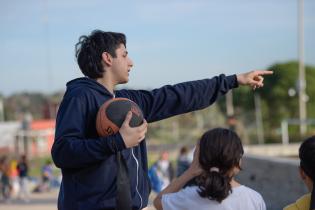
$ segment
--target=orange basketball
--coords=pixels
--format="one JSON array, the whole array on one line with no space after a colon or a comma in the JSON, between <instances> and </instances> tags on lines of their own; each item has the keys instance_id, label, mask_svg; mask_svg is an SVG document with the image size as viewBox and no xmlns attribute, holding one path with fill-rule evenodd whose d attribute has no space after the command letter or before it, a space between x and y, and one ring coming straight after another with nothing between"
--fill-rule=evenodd
<instances>
[{"instance_id":1,"label":"orange basketball","mask_svg":"<svg viewBox=\"0 0 315 210\"><path fill-rule=\"evenodd\" d=\"M98 135L103 137L111 135L117 133L122 125L129 110L132 112L132 117L129 123L130 127L136 127L142 124L143 120L143 114L141 110L138 105L134 102L126 98L114 98L105 102L99 109L96 119L96 128Z\"/></svg>"}]
</instances>

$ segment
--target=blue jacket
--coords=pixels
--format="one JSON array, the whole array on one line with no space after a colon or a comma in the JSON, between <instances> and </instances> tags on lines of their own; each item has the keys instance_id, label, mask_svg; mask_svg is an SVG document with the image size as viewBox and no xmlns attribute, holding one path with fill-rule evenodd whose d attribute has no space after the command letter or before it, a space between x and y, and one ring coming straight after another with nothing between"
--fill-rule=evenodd
<instances>
[{"instance_id":1,"label":"blue jacket","mask_svg":"<svg viewBox=\"0 0 315 210\"><path fill-rule=\"evenodd\" d=\"M127 149L119 132L109 137L98 137L95 124L98 109L104 102L114 97L106 88L94 80L87 78L78 78L67 83L67 89L58 111L56 122L55 140L52 149L52 157L54 162L57 167L61 168L63 178L59 193L58 204L58 210L91 210L111 208L115 208L116 180L117 172L115 154L120 150L127 163L131 186L132 206L136 209L140 209L147 206L150 189L150 183L148 177L146 142L145 140L135 147ZM224 94L230 89L238 86L235 74L231 76L220 75L211 79L207 79L182 83L173 86L169 85L151 91L139 90L121 90L115 91L115 97L121 97L128 98L137 103L142 110L145 118L148 123L164 119L176 115L205 108L214 102L220 95Z\"/></svg>"}]
</instances>

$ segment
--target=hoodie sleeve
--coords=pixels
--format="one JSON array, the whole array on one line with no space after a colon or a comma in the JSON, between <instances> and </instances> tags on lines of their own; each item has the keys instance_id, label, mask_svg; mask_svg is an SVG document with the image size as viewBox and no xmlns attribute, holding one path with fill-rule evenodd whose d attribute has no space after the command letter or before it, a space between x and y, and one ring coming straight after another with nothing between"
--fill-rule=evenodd
<instances>
[{"instance_id":1,"label":"hoodie sleeve","mask_svg":"<svg viewBox=\"0 0 315 210\"><path fill-rule=\"evenodd\" d=\"M55 140L51 151L53 160L57 167L64 168L78 168L86 166L91 163L106 159L108 156L125 149L125 145L121 136L119 133L107 137L103 137L88 139L86 137L88 118L87 119L88 111L88 104L86 98L82 97L72 97L67 99L64 99L60 106L56 121L56 125Z\"/></svg>"},{"instance_id":2,"label":"hoodie sleeve","mask_svg":"<svg viewBox=\"0 0 315 210\"><path fill-rule=\"evenodd\" d=\"M148 122L152 122L160 120L180 114L202 109L207 107L216 101L218 97L227 93L230 89L238 87L236 75L226 76L222 74L221 75L208 79L194 81L181 83L174 85L167 85L151 91L146 91L142 90L138 91L128 90L126 93L130 99L136 102L141 107L145 117Z\"/></svg>"}]
</instances>

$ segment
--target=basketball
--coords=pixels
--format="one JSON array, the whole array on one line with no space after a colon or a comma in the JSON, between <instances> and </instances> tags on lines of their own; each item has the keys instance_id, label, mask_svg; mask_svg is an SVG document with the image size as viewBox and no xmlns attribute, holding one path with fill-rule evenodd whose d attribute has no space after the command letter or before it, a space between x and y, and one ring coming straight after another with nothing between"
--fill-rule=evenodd
<instances>
[{"instance_id":1,"label":"basketball","mask_svg":"<svg viewBox=\"0 0 315 210\"><path fill-rule=\"evenodd\" d=\"M114 98L105 102L99 109L96 119L96 129L99 136L104 137L117 133L122 125L129 110L132 112L132 117L129 123L130 127L136 127L142 124L143 120L143 114L141 110L138 105L134 102L126 98Z\"/></svg>"}]
</instances>

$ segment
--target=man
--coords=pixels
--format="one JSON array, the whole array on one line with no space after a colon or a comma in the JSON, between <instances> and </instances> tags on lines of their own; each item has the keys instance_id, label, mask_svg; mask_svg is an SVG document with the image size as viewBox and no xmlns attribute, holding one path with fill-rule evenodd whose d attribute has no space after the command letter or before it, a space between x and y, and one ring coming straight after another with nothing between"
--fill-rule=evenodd
<instances>
[{"instance_id":1,"label":"man","mask_svg":"<svg viewBox=\"0 0 315 210\"><path fill-rule=\"evenodd\" d=\"M109 32L97 31L92 32L89 36L81 36L76 46L76 57L80 68L85 77L76 79L67 83L67 89L57 115L55 140L52 149L52 157L57 167L61 168L63 177L58 200L58 209L63 210L86 209L116 209L116 200L117 194L116 189L117 166L116 155L119 151L127 165L130 182L130 190L132 202L132 209L141 209L147 206L150 187L148 176L146 143L145 139L148 123L164 119L176 115L208 107L221 95L225 94L228 90L241 85L248 85L255 89L263 86L263 75L273 73L268 71L254 71L243 74L228 76L222 75L209 79L183 83L172 86L168 85L151 91L139 90L123 90L115 91L115 85L127 83L129 79L129 73L133 65L126 49L126 39L124 34ZM104 102L115 97L124 97L136 102L142 110L146 121L138 127L132 128L128 125L132 114L128 114L119 132L108 137L98 137L96 130L95 121L98 109Z\"/></svg>"},{"instance_id":2,"label":"man","mask_svg":"<svg viewBox=\"0 0 315 210\"><path fill-rule=\"evenodd\" d=\"M168 186L174 177L174 169L172 164L170 160L169 159L169 155L167 151L163 151L160 156L158 160L149 168L148 174L150 179L152 190L158 193L162 190L167 186Z\"/></svg>"}]
</instances>

